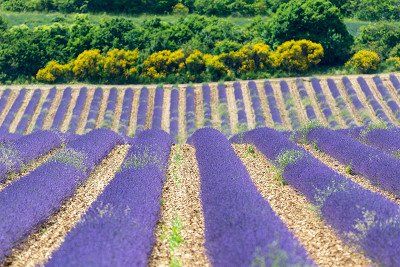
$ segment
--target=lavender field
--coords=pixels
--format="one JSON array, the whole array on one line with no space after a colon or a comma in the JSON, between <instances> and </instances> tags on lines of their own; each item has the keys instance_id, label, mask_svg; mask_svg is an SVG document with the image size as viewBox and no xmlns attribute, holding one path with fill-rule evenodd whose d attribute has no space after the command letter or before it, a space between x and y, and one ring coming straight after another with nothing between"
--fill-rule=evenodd
<instances>
[{"instance_id":1,"label":"lavender field","mask_svg":"<svg viewBox=\"0 0 400 267\"><path fill-rule=\"evenodd\" d=\"M400 266L400 131L397 111L400 104L399 75L353 77L309 78L179 86L155 86L124 88L86 87L5 89L1 91L0 174L0 266Z\"/></svg>"}]
</instances>

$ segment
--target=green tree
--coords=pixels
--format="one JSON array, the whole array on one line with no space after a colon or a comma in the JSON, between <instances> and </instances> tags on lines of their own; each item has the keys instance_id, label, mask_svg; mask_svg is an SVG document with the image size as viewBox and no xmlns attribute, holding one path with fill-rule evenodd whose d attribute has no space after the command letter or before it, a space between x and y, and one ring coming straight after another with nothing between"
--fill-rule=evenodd
<instances>
[{"instance_id":1,"label":"green tree","mask_svg":"<svg viewBox=\"0 0 400 267\"><path fill-rule=\"evenodd\" d=\"M324 47L325 55L323 62L326 64L339 64L347 60L349 56L353 42L353 38L349 33L345 25L341 19L339 10L329 0L291 0L290 2L281 5L278 10L273 16L267 25L265 40L275 46L292 39L305 39L319 43Z\"/></svg>"}]
</instances>

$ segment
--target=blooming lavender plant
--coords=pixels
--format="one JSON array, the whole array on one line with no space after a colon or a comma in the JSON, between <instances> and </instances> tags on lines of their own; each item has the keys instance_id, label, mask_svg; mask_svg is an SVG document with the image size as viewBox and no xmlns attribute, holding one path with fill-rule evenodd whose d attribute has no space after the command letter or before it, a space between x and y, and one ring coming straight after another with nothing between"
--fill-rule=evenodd
<instances>
[{"instance_id":1,"label":"blooming lavender plant","mask_svg":"<svg viewBox=\"0 0 400 267\"><path fill-rule=\"evenodd\" d=\"M374 78L373 76L373 80L376 85L379 92L387 104L398 121L400 121L400 110L398 105L392 98L388 90L384 84L379 76L375 76Z\"/></svg>"},{"instance_id":2,"label":"blooming lavender plant","mask_svg":"<svg viewBox=\"0 0 400 267\"><path fill-rule=\"evenodd\" d=\"M98 115L103 95L103 89L101 88L97 88L95 91L91 104L89 112L86 123L85 130L87 132L95 128L96 126L96 122Z\"/></svg>"},{"instance_id":3,"label":"blooming lavender plant","mask_svg":"<svg viewBox=\"0 0 400 267\"><path fill-rule=\"evenodd\" d=\"M149 91L147 87L143 87L141 90L139 98L139 104L137 118L136 130L135 133L137 134L145 130L146 125L147 113L148 109L148 105Z\"/></svg>"},{"instance_id":4,"label":"blooming lavender plant","mask_svg":"<svg viewBox=\"0 0 400 267\"><path fill-rule=\"evenodd\" d=\"M3 112L6 105L8 101L11 91L10 89L6 89L1 96L0 101L0 113L2 113Z\"/></svg>"},{"instance_id":5,"label":"blooming lavender plant","mask_svg":"<svg viewBox=\"0 0 400 267\"><path fill-rule=\"evenodd\" d=\"M122 114L121 112L119 131L122 134L127 135L128 133L128 129L130 121L132 111L132 107L133 97L134 96L132 88L128 88L125 92L122 107Z\"/></svg>"},{"instance_id":6,"label":"blooming lavender plant","mask_svg":"<svg viewBox=\"0 0 400 267\"><path fill-rule=\"evenodd\" d=\"M196 127L195 122L195 107L194 92L194 88L190 86L186 88L186 111L185 115L186 119L186 127L187 135L189 136L194 132Z\"/></svg>"},{"instance_id":7,"label":"blooming lavender plant","mask_svg":"<svg viewBox=\"0 0 400 267\"><path fill-rule=\"evenodd\" d=\"M365 124L371 123L371 119L368 115L365 107L361 102L358 97L351 82L348 77L343 77L342 79L345 89L351 100L353 105L357 111L361 114L364 125Z\"/></svg>"},{"instance_id":8,"label":"blooming lavender plant","mask_svg":"<svg viewBox=\"0 0 400 267\"><path fill-rule=\"evenodd\" d=\"M10 253L12 247L16 245L51 216L55 212L61 207L62 203L72 195L76 189L88 176L96 164L107 155L114 146L123 142L122 138L111 131L101 130L93 131L68 143L65 148L48 161L29 174L16 181L12 184L0 192L0 212L2 215L0 218L0 260L3 260L6 255Z\"/></svg>"},{"instance_id":9,"label":"blooming lavender plant","mask_svg":"<svg viewBox=\"0 0 400 267\"><path fill-rule=\"evenodd\" d=\"M61 125L63 122L69 106L72 97L71 92L72 94L72 89L73 88L69 87L64 90L62 98L58 108L55 114L55 115L52 126L51 128L54 130L60 130L61 126Z\"/></svg>"},{"instance_id":10,"label":"blooming lavender plant","mask_svg":"<svg viewBox=\"0 0 400 267\"><path fill-rule=\"evenodd\" d=\"M356 124L354 120L351 116L346 104L345 101L341 95L339 90L334 80L329 78L327 80L328 87L333 98L335 99L336 105L340 111L340 113L345 122L348 127L356 127Z\"/></svg>"},{"instance_id":11,"label":"blooming lavender plant","mask_svg":"<svg viewBox=\"0 0 400 267\"><path fill-rule=\"evenodd\" d=\"M400 93L400 82L397 77L393 74L392 73L389 77L389 78L392 83L392 84L396 90L399 95Z\"/></svg>"},{"instance_id":12,"label":"blooming lavender plant","mask_svg":"<svg viewBox=\"0 0 400 267\"><path fill-rule=\"evenodd\" d=\"M327 102L320 83L320 80L316 78L312 78L311 81L312 87L314 90L321 110L325 117L328 121L330 127L335 128L339 125L338 124L335 120L331 110Z\"/></svg>"},{"instance_id":13,"label":"blooming lavender plant","mask_svg":"<svg viewBox=\"0 0 400 267\"><path fill-rule=\"evenodd\" d=\"M0 127L0 132L8 132L9 130L9 128L14 119L16 114L20 108L23 102L27 91L26 89L21 89L23 90L20 90L18 95L16 99L8 112L1 126Z\"/></svg>"},{"instance_id":14,"label":"blooming lavender plant","mask_svg":"<svg viewBox=\"0 0 400 267\"><path fill-rule=\"evenodd\" d=\"M400 211L398 206L384 197L365 189L343 176L335 172L289 140L284 134L268 128L256 129L238 137L233 137L232 142L252 143L268 158L274 161L277 167L281 167L283 178L287 183L306 196L308 200L318 208L324 220L337 231L344 240L353 244L360 248L372 259L383 266L398 266L400 262L399 248L397 244L400 237ZM298 155L292 160L284 160L291 154Z\"/></svg>"},{"instance_id":15,"label":"blooming lavender plant","mask_svg":"<svg viewBox=\"0 0 400 267\"><path fill-rule=\"evenodd\" d=\"M276 98L275 100L273 89L269 81L265 81L264 86L265 93L267 97L269 107L272 118L274 122L275 126L281 126L282 124L282 119L277 105Z\"/></svg>"},{"instance_id":16,"label":"blooming lavender plant","mask_svg":"<svg viewBox=\"0 0 400 267\"><path fill-rule=\"evenodd\" d=\"M113 120L115 115L115 111L118 94L118 92L116 88L111 88L109 96L107 101L107 105L104 117L103 123L103 127L110 128L112 127Z\"/></svg>"},{"instance_id":17,"label":"blooming lavender plant","mask_svg":"<svg viewBox=\"0 0 400 267\"><path fill-rule=\"evenodd\" d=\"M57 90L54 86L53 88L51 88L46 98L46 99L42 105L42 107L38 117L35 124L35 130L40 130L43 128L44 124L46 118L49 113L50 108L53 101L57 92Z\"/></svg>"},{"instance_id":18,"label":"blooming lavender plant","mask_svg":"<svg viewBox=\"0 0 400 267\"><path fill-rule=\"evenodd\" d=\"M253 81L249 81L248 86L254 112L255 117L256 127L262 127L266 125L261 104L260 97L258 92L256 83Z\"/></svg>"},{"instance_id":19,"label":"blooming lavender plant","mask_svg":"<svg viewBox=\"0 0 400 267\"><path fill-rule=\"evenodd\" d=\"M271 208L268 202L262 197L253 183L244 165L236 155L229 142L223 134L213 129L205 128L195 132L189 140L190 144L194 145L201 178L201 201L203 206L205 225L205 244L211 263L215 266L249 266L257 260L262 259L265 267L275 264L279 266L296 265L313 265L312 261L308 259L306 252Z\"/></svg>"},{"instance_id":20,"label":"blooming lavender plant","mask_svg":"<svg viewBox=\"0 0 400 267\"><path fill-rule=\"evenodd\" d=\"M211 90L209 85L208 84L204 84L202 87L203 96L203 100L204 118L204 127L211 127L212 125L211 120L212 122L211 109Z\"/></svg>"},{"instance_id":21,"label":"blooming lavender plant","mask_svg":"<svg viewBox=\"0 0 400 267\"><path fill-rule=\"evenodd\" d=\"M73 111L70 123L68 128L68 132L73 133L75 133L77 129L80 117L81 117L82 111L83 111L87 96L87 89L88 88L85 87L81 88Z\"/></svg>"},{"instance_id":22,"label":"blooming lavender plant","mask_svg":"<svg viewBox=\"0 0 400 267\"><path fill-rule=\"evenodd\" d=\"M152 123L152 128L161 130L162 128L162 120L164 96L164 90L162 86L158 86L156 89L155 96L154 105L154 109Z\"/></svg>"},{"instance_id":23,"label":"blooming lavender plant","mask_svg":"<svg viewBox=\"0 0 400 267\"><path fill-rule=\"evenodd\" d=\"M178 88L174 87L173 87L171 91L171 95L170 112L170 133L172 137L176 139L178 135L179 131L179 92Z\"/></svg>"},{"instance_id":24,"label":"blooming lavender plant","mask_svg":"<svg viewBox=\"0 0 400 267\"><path fill-rule=\"evenodd\" d=\"M122 169L110 183L72 231L67 235L63 244L54 254L46 266L88 265L105 266L146 266L155 240L154 232L160 211L160 201L163 184L165 180L165 172L172 143L171 137L165 132L157 130L148 130L141 133L132 140L132 145L124 162Z\"/></svg>"},{"instance_id":25,"label":"blooming lavender plant","mask_svg":"<svg viewBox=\"0 0 400 267\"><path fill-rule=\"evenodd\" d=\"M316 115L314 109L311 104L311 101L307 92L304 85L303 81L299 78L297 78L296 81L297 88L302 102L305 107L307 116L309 120L314 120L316 119Z\"/></svg>"},{"instance_id":26,"label":"blooming lavender plant","mask_svg":"<svg viewBox=\"0 0 400 267\"><path fill-rule=\"evenodd\" d=\"M243 95L241 87L241 85L238 81L233 84L234 88L234 94L236 103L238 118L238 123L239 123L238 127L240 132L246 130L247 130L247 126L248 120L247 122L247 117L244 104Z\"/></svg>"},{"instance_id":27,"label":"blooming lavender plant","mask_svg":"<svg viewBox=\"0 0 400 267\"><path fill-rule=\"evenodd\" d=\"M289 86L286 81L281 81L280 83L280 87L284 101L285 107L289 114L289 118L290 118L293 129L296 129L300 127L300 124L297 112L294 105L294 101L291 95L289 88Z\"/></svg>"},{"instance_id":28,"label":"blooming lavender plant","mask_svg":"<svg viewBox=\"0 0 400 267\"><path fill-rule=\"evenodd\" d=\"M40 89L36 89L33 94L24 112L24 114L19 123L16 129L16 132L23 134L25 133L26 129L27 129L33 115L41 97L41 91Z\"/></svg>"},{"instance_id":29,"label":"blooming lavender plant","mask_svg":"<svg viewBox=\"0 0 400 267\"><path fill-rule=\"evenodd\" d=\"M226 86L222 83L217 86L219 102L219 116L220 114L222 132L224 132L228 137L231 133L230 122L230 118L227 99Z\"/></svg>"}]
</instances>

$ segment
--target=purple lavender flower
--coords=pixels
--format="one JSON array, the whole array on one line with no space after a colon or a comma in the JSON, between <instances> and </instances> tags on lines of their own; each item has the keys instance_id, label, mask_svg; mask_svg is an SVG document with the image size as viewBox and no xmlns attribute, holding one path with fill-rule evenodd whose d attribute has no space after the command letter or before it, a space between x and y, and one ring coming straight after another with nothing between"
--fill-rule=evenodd
<instances>
[{"instance_id":1,"label":"purple lavender flower","mask_svg":"<svg viewBox=\"0 0 400 267\"><path fill-rule=\"evenodd\" d=\"M289 87L286 81L281 81L280 84L281 91L283 96L285 107L289 114L289 118L290 118L293 129L296 129L300 127L300 124L298 116L294 103L294 101L290 93Z\"/></svg>"},{"instance_id":2,"label":"purple lavender flower","mask_svg":"<svg viewBox=\"0 0 400 267\"><path fill-rule=\"evenodd\" d=\"M194 132L196 127L195 122L195 107L194 92L194 88L190 86L186 88L186 112L185 116L186 118L186 123L187 135L189 136Z\"/></svg>"},{"instance_id":3,"label":"purple lavender flower","mask_svg":"<svg viewBox=\"0 0 400 267\"><path fill-rule=\"evenodd\" d=\"M37 106L41 97L41 91L40 89L36 89L33 94L24 112L24 114L19 123L16 129L16 132L23 134L24 134L28 127L32 117L34 114Z\"/></svg>"},{"instance_id":4,"label":"purple lavender flower","mask_svg":"<svg viewBox=\"0 0 400 267\"><path fill-rule=\"evenodd\" d=\"M234 93L236 104L238 116L239 130L240 131L247 130L247 117L244 104L243 95L240 83L239 82L235 82L233 85L234 87Z\"/></svg>"},{"instance_id":5,"label":"purple lavender flower","mask_svg":"<svg viewBox=\"0 0 400 267\"><path fill-rule=\"evenodd\" d=\"M146 124L147 115L148 107L148 102L149 92L147 88L148 87L143 87L140 93L139 102L138 112L137 117L137 122L136 129L135 133L137 134L145 130Z\"/></svg>"},{"instance_id":6,"label":"purple lavender flower","mask_svg":"<svg viewBox=\"0 0 400 267\"><path fill-rule=\"evenodd\" d=\"M156 89L155 96L154 105L154 109L152 123L152 128L161 130L162 128L162 121L164 94L164 90L162 86L158 86Z\"/></svg>"},{"instance_id":7,"label":"purple lavender flower","mask_svg":"<svg viewBox=\"0 0 400 267\"><path fill-rule=\"evenodd\" d=\"M219 116L220 114L222 132L224 132L228 137L231 133L230 122L230 118L227 99L226 86L222 83L217 86L219 102Z\"/></svg>"},{"instance_id":8,"label":"purple lavender flower","mask_svg":"<svg viewBox=\"0 0 400 267\"><path fill-rule=\"evenodd\" d=\"M316 119L316 115L314 109L311 104L311 101L307 92L304 85L303 81L299 78L297 78L296 81L297 88L302 102L305 107L307 116L309 120L314 120Z\"/></svg>"},{"instance_id":9,"label":"purple lavender flower","mask_svg":"<svg viewBox=\"0 0 400 267\"><path fill-rule=\"evenodd\" d=\"M262 127L266 125L265 122L265 120L263 112L259 95L256 84L254 81L249 81L248 86L252 103L252 106L254 111L255 117L256 127Z\"/></svg>"},{"instance_id":10,"label":"purple lavender flower","mask_svg":"<svg viewBox=\"0 0 400 267\"><path fill-rule=\"evenodd\" d=\"M400 82L397 77L393 74L391 74L389 78L392 83L398 94L400 94Z\"/></svg>"},{"instance_id":11,"label":"purple lavender flower","mask_svg":"<svg viewBox=\"0 0 400 267\"><path fill-rule=\"evenodd\" d=\"M103 89L101 88L97 88L94 94L92 102L90 108L86 124L85 129L86 132L91 130L95 128L98 115L103 95Z\"/></svg>"},{"instance_id":12,"label":"purple lavender flower","mask_svg":"<svg viewBox=\"0 0 400 267\"><path fill-rule=\"evenodd\" d=\"M107 105L104 117L103 123L103 127L110 128L112 128L113 119L114 119L116 105L118 94L118 92L116 88L112 88L110 91L110 93L107 101Z\"/></svg>"},{"instance_id":13,"label":"purple lavender flower","mask_svg":"<svg viewBox=\"0 0 400 267\"><path fill-rule=\"evenodd\" d=\"M24 89L20 90L18 95L16 99L11 107L4 120L0 128L0 132L8 132L9 130L9 128L14 119L16 114L20 108L23 102L27 91L25 90L27 89Z\"/></svg>"},{"instance_id":14,"label":"purple lavender flower","mask_svg":"<svg viewBox=\"0 0 400 267\"><path fill-rule=\"evenodd\" d=\"M236 155L229 142L223 134L213 129L205 128L195 132L188 141L196 148L196 157L198 161L201 178L201 199L203 207L205 223L205 244L212 266L249 266L262 259L266 267L275 264L280 266L295 265L314 265L308 257L304 249L271 208L267 200L263 198L257 190L243 164Z\"/></svg>"},{"instance_id":15,"label":"purple lavender flower","mask_svg":"<svg viewBox=\"0 0 400 267\"><path fill-rule=\"evenodd\" d=\"M341 115L345 122L347 126L352 127L356 127L356 123L355 122L351 116L346 104L345 101L341 95L335 82L333 79L328 78L327 81L328 87L332 96L335 99L336 105L339 108Z\"/></svg>"},{"instance_id":16,"label":"purple lavender flower","mask_svg":"<svg viewBox=\"0 0 400 267\"><path fill-rule=\"evenodd\" d=\"M69 87L64 90L62 98L58 108L55 115L52 126L51 128L54 130L60 130L62 122L63 122L71 100L72 96L71 97L72 88Z\"/></svg>"},{"instance_id":17,"label":"purple lavender flower","mask_svg":"<svg viewBox=\"0 0 400 267\"><path fill-rule=\"evenodd\" d=\"M172 137L176 139L178 137L179 129L179 92L178 88L174 87L173 87L171 91L171 95L170 112L170 133Z\"/></svg>"},{"instance_id":18,"label":"purple lavender flower","mask_svg":"<svg viewBox=\"0 0 400 267\"><path fill-rule=\"evenodd\" d=\"M133 90L134 89L128 88L125 92L122 107L122 114L121 112L119 131L122 134L127 135L128 131L129 124L131 116L132 109L133 95L134 97Z\"/></svg>"},{"instance_id":19,"label":"purple lavender flower","mask_svg":"<svg viewBox=\"0 0 400 267\"><path fill-rule=\"evenodd\" d=\"M87 89L88 88L84 87L80 89L79 95L76 102L73 112L69 127L68 128L68 132L75 133L77 129L79 121L80 118L87 98Z\"/></svg>"},{"instance_id":20,"label":"purple lavender flower","mask_svg":"<svg viewBox=\"0 0 400 267\"><path fill-rule=\"evenodd\" d=\"M6 89L3 93L0 99L0 113L2 113L3 112L6 105L8 101L11 91L10 89Z\"/></svg>"},{"instance_id":21,"label":"purple lavender flower","mask_svg":"<svg viewBox=\"0 0 400 267\"><path fill-rule=\"evenodd\" d=\"M36 121L35 126L35 130L41 130L43 127L44 123L54 99L57 92L57 89L53 87L54 88L51 88L43 104L39 115Z\"/></svg>"},{"instance_id":22,"label":"purple lavender flower","mask_svg":"<svg viewBox=\"0 0 400 267\"><path fill-rule=\"evenodd\" d=\"M392 98L388 90L384 84L383 83L379 76L375 76L374 78L373 76L373 80L376 85L379 92L387 104L398 121L400 121L400 110L398 105Z\"/></svg>"},{"instance_id":23,"label":"purple lavender flower","mask_svg":"<svg viewBox=\"0 0 400 267\"><path fill-rule=\"evenodd\" d=\"M278 126L282 125L282 120L277 104L276 100L274 96L273 89L269 81L265 81L264 86L265 94L266 94L272 118L276 126Z\"/></svg>"},{"instance_id":24,"label":"purple lavender flower","mask_svg":"<svg viewBox=\"0 0 400 267\"><path fill-rule=\"evenodd\" d=\"M328 121L330 127L334 128L338 127L338 123L335 120L331 110L327 102L320 83L319 79L315 78L312 78L311 81L312 86L316 94L317 99L321 110L325 117Z\"/></svg>"},{"instance_id":25,"label":"purple lavender flower","mask_svg":"<svg viewBox=\"0 0 400 267\"><path fill-rule=\"evenodd\" d=\"M211 90L209 85L208 84L204 84L202 87L203 96L203 100L204 118L204 127L211 127L212 125L211 120L212 122L211 109Z\"/></svg>"}]
</instances>

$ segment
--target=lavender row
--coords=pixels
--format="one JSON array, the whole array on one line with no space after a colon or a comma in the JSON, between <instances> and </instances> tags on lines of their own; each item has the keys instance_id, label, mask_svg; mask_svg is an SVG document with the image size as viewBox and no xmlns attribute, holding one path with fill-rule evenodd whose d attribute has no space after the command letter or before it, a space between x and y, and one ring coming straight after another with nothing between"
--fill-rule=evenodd
<instances>
[{"instance_id":1,"label":"lavender row","mask_svg":"<svg viewBox=\"0 0 400 267\"><path fill-rule=\"evenodd\" d=\"M376 76L372 78L379 92L384 100L391 110L394 115L399 122L400 120L400 110L398 105L392 98L388 90L384 84L383 83L380 77Z\"/></svg>"},{"instance_id":2,"label":"lavender row","mask_svg":"<svg viewBox=\"0 0 400 267\"><path fill-rule=\"evenodd\" d=\"M85 87L81 88L73 111L70 123L68 128L68 132L75 133L78 127L78 125L81 115L83 111L87 96L87 89L88 88Z\"/></svg>"},{"instance_id":3,"label":"lavender row","mask_svg":"<svg viewBox=\"0 0 400 267\"><path fill-rule=\"evenodd\" d=\"M360 86L360 87L364 94L366 98L368 103L370 104L378 118L379 118L387 123L391 123L389 119L383 110L381 105L378 103L373 94L370 88L363 77L358 77L357 80Z\"/></svg>"},{"instance_id":4,"label":"lavender row","mask_svg":"<svg viewBox=\"0 0 400 267\"><path fill-rule=\"evenodd\" d=\"M189 136L194 132L196 127L195 122L195 105L194 92L194 88L190 86L186 88L186 111L185 115L186 119L186 127L187 135Z\"/></svg>"},{"instance_id":5,"label":"lavender row","mask_svg":"<svg viewBox=\"0 0 400 267\"><path fill-rule=\"evenodd\" d=\"M148 107L149 91L147 87L143 87L140 92L139 101L138 111L137 116L137 121L135 134L137 134L143 131L146 127L146 123Z\"/></svg>"},{"instance_id":6,"label":"lavender row","mask_svg":"<svg viewBox=\"0 0 400 267\"><path fill-rule=\"evenodd\" d=\"M226 86L223 84L219 84L217 88L218 92L219 106L218 108L221 121L221 128L225 135L229 136L231 134L230 121L227 98Z\"/></svg>"},{"instance_id":7,"label":"lavender row","mask_svg":"<svg viewBox=\"0 0 400 267\"><path fill-rule=\"evenodd\" d=\"M328 80L327 78L327 84L331 94L334 99L335 99L336 105L340 111L340 113L345 122L348 127L356 127L356 124L349 111L345 102L345 101L341 95L339 90L334 80L329 78Z\"/></svg>"},{"instance_id":8,"label":"lavender row","mask_svg":"<svg viewBox=\"0 0 400 267\"><path fill-rule=\"evenodd\" d=\"M163 108L164 94L164 90L162 86L158 86L156 89L155 96L152 123L152 128L161 130L162 128L162 122Z\"/></svg>"},{"instance_id":9,"label":"lavender row","mask_svg":"<svg viewBox=\"0 0 400 267\"><path fill-rule=\"evenodd\" d=\"M362 104L357 95L351 82L348 77L343 77L342 80L343 83L346 91L350 98L355 108L360 114L362 118L364 124L368 124L371 123L371 120L367 113L365 106Z\"/></svg>"},{"instance_id":10,"label":"lavender row","mask_svg":"<svg viewBox=\"0 0 400 267\"><path fill-rule=\"evenodd\" d=\"M124 135L128 135L128 130L131 117L132 109L132 104L134 95L133 90L132 88L128 88L125 92L122 106L122 110L120 119L119 132Z\"/></svg>"},{"instance_id":11,"label":"lavender row","mask_svg":"<svg viewBox=\"0 0 400 267\"><path fill-rule=\"evenodd\" d=\"M5 106L6 106L10 96L11 92L11 90L10 89L6 89L3 93L0 99L0 113L1 115L4 111Z\"/></svg>"},{"instance_id":12,"label":"lavender row","mask_svg":"<svg viewBox=\"0 0 400 267\"><path fill-rule=\"evenodd\" d=\"M178 137L179 129L179 92L178 88L174 87L173 87L171 91L170 113L170 133L173 138L177 138Z\"/></svg>"},{"instance_id":13,"label":"lavender row","mask_svg":"<svg viewBox=\"0 0 400 267\"><path fill-rule=\"evenodd\" d=\"M165 171L172 141L169 135L161 131L150 130L141 133L133 139L131 147L120 171L94 203L83 217L80 223L67 235L63 244L54 254L46 266L63 266L74 265L87 266L91 265L100 266L146 266L155 240L154 232L160 211L160 203L163 184L165 180Z\"/></svg>"},{"instance_id":14,"label":"lavender row","mask_svg":"<svg viewBox=\"0 0 400 267\"><path fill-rule=\"evenodd\" d=\"M316 116L314 109L312 106L310 98L305 88L303 81L299 78L297 79L296 80L297 90L298 90L301 100L302 103L305 107L307 116L309 120L315 120L317 119Z\"/></svg>"},{"instance_id":15,"label":"lavender row","mask_svg":"<svg viewBox=\"0 0 400 267\"><path fill-rule=\"evenodd\" d=\"M389 78L392 83L398 94L400 94L400 82L397 77L393 74L392 73L389 77Z\"/></svg>"},{"instance_id":16,"label":"lavender row","mask_svg":"<svg viewBox=\"0 0 400 267\"><path fill-rule=\"evenodd\" d=\"M267 98L269 107L273 122L274 122L275 126L281 126L282 124L282 120L277 104L274 94L273 89L269 81L265 81L264 86L265 93Z\"/></svg>"},{"instance_id":17,"label":"lavender row","mask_svg":"<svg viewBox=\"0 0 400 267\"><path fill-rule=\"evenodd\" d=\"M110 88L109 98L108 96L107 104L103 121L103 127L108 128L112 128L113 121L115 114L116 105L118 94L118 92L116 88L112 88L111 90Z\"/></svg>"},{"instance_id":18,"label":"lavender row","mask_svg":"<svg viewBox=\"0 0 400 267\"><path fill-rule=\"evenodd\" d=\"M42 105L41 110L35 124L35 128L36 130L40 130L43 129L44 123L46 118L49 113L50 108L56 95L57 91L57 89L55 88L51 88L46 98L46 99Z\"/></svg>"},{"instance_id":19,"label":"lavender row","mask_svg":"<svg viewBox=\"0 0 400 267\"><path fill-rule=\"evenodd\" d=\"M253 81L249 81L248 86L251 99L252 105L254 111L256 127L262 127L266 125L262 107L260 97L258 92L256 83Z\"/></svg>"},{"instance_id":20,"label":"lavender row","mask_svg":"<svg viewBox=\"0 0 400 267\"><path fill-rule=\"evenodd\" d=\"M89 174L93 169L111 150L115 145L123 143L121 137L111 131L105 130L95 130L68 143L65 148L59 152L46 163L42 165L32 172L18 180L0 192L0 212L2 215L0 222L0 261L10 252L12 247L16 245L60 208L63 202L71 196L79 185L86 180Z\"/></svg>"},{"instance_id":21,"label":"lavender row","mask_svg":"<svg viewBox=\"0 0 400 267\"><path fill-rule=\"evenodd\" d=\"M271 208L268 202L262 197L253 183L244 165L236 155L229 142L223 134L213 129L202 129L195 132L189 141L196 149L196 155L201 177L201 199L204 213L205 227L205 244L212 266L249 266L259 258L264 258L266 267L275 264L280 266L312 264L304 249ZM284 255L284 258L277 255Z\"/></svg>"},{"instance_id":22,"label":"lavender row","mask_svg":"<svg viewBox=\"0 0 400 267\"><path fill-rule=\"evenodd\" d=\"M42 94L40 89L36 89L33 94L24 112L24 114L19 123L16 129L16 132L19 133L24 134L28 127L32 117L35 112L36 108L37 107L40 100Z\"/></svg>"},{"instance_id":23,"label":"lavender row","mask_svg":"<svg viewBox=\"0 0 400 267\"><path fill-rule=\"evenodd\" d=\"M102 99L103 95L103 91L102 88L97 88L95 91L91 104L89 112L87 119L85 128L85 132L89 131L95 128L96 126L96 122L98 115Z\"/></svg>"},{"instance_id":24,"label":"lavender row","mask_svg":"<svg viewBox=\"0 0 400 267\"><path fill-rule=\"evenodd\" d=\"M328 122L330 127L335 128L339 125L338 124L335 120L332 112L328 104L322 89L319 79L313 78L311 79L312 89L313 87L315 94L316 92L317 101L319 104L321 110Z\"/></svg>"},{"instance_id":25,"label":"lavender row","mask_svg":"<svg viewBox=\"0 0 400 267\"><path fill-rule=\"evenodd\" d=\"M204 127L210 127L212 126L211 99L211 90L209 85L208 84L204 84L202 87L203 99L204 119Z\"/></svg>"},{"instance_id":26,"label":"lavender row","mask_svg":"<svg viewBox=\"0 0 400 267\"><path fill-rule=\"evenodd\" d=\"M67 111L71 101L72 95L71 96L72 90L73 89L69 87L64 90L62 98L58 108L55 114L55 115L52 126L51 128L55 130L60 130L61 126L64 121Z\"/></svg>"},{"instance_id":27,"label":"lavender row","mask_svg":"<svg viewBox=\"0 0 400 267\"><path fill-rule=\"evenodd\" d=\"M241 85L238 81L233 84L234 89L234 93L237 111L238 121L238 131L241 132L248 129L247 128L248 122L244 104L243 95L241 87Z\"/></svg>"},{"instance_id":28,"label":"lavender row","mask_svg":"<svg viewBox=\"0 0 400 267\"><path fill-rule=\"evenodd\" d=\"M9 128L14 119L16 114L19 110L22 105L27 91L26 89L21 89L23 90L20 90L18 95L16 99L8 112L0 128L0 132L8 132L9 130Z\"/></svg>"},{"instance_id":29,"label":"lavender row","mask_svg":"<svg viewBox=\"0 0 400 267\"><path fill-rule=\"evenodd\" d=\"M313 157L308 153L296 145L281 133L271 129L264 128L251 131L232 141L254 144L268 159L275 161L276 166L282 171L283 178L287 183L306 196L309 201L318 208L322 217L344 240L357 246L376 262L384 266L398 266L400 262L399 245L400 232L399 209L397 205L380 195L367 190L331 169Z\"/></svg>"},{"instance_id":30,"label":"lavender row","mask_svg":"<svg viewBox=\"0 0 400 267\"><path fill-rule=\"evenodd\" d=\"M368 179L374 184L400 197L400 161L386 154L375 148L364 145L361 143L344 134L327 129L321 128L317 128L310 131L307 136L307 139L317 145L318 149L340 161L343 164L350 166L353 171L362 175Z\"/></svg>"},{"instance_id":31,"label":"lavender row","mask_svg":"<svg viewBox=\"0 0 400 267\"><path fill-rule=\"evenodd\" d=\"M291 123L293 129L296 129L300 127L300 124L297 112L294 103L294 101L290 93L289 87L286 81L281 81L280 83L280 87L281 91L284 101L285 108L288 112Z\"/></svg>"},{"instance_id":32,"label":"lavender row","mask_svg":"<svg viewBox=\"0 0 400 267\"><path fill-rule=\"evenodd\" d=\"M24 136L15 140L16 141L11 141L1 144L0 149L0 182L2 182L7 178L7 174L11 172L16 172L21 171L25 164L26 164L38 157L39 157L49 152L53 149L61 146L62 140L62 136L55 132L47 131L37 131L32 134Z\"/></svg>"}]
</instances>

